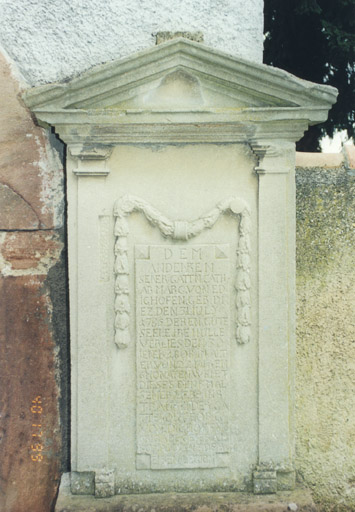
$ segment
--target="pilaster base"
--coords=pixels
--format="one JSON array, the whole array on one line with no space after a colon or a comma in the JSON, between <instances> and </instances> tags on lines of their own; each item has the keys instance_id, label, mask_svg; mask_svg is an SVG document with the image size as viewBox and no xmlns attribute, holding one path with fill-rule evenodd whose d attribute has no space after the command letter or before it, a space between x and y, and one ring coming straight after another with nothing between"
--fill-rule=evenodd
<instances>
[{"instance_id":1,"label":"pilaster base","mask_svg":"<svg viewBox=\"0 0 355 512\"><path fill-rule=\"evenodd\" d=\"M70 478L70 490L72 495L94 495L99 498L106 498L114 495L114 470L102 470L94 472L90 471L84 472L76 472L74 471L63 476L63 478Z\"/></svg>"},{"instance_id":2,"label":"pilaster base","mask_svg":"<svg viewBox=\"0 0 355 512\"><path fill-rule=\"evenodd\" d=\"M253 488L254 494L272 494L277 492L277 476L276 471L268 470L262 470L258 471L254 471L253 476Z\"/></svg>"},{"instance_id":3,"label":"pilaster base","mask_svg":"<svg viewBox=\"0 0 355 512\"><path fill-rule=\"evenodd\" d=\"M292 491L295 487L295 471L291 469L282 469L274 470L270 468L264 468L260 467L255 471L253 473L253 490L254 494L273 494L279 491Z\"/></svg>"}]
</instances>

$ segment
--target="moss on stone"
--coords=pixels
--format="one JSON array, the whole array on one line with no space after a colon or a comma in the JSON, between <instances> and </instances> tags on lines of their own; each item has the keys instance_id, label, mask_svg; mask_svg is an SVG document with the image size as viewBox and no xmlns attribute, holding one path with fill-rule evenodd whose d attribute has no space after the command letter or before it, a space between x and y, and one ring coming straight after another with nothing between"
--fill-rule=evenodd
<instances>
[{"instance_id":1,"label":"moss on stone","mask_svg":"<svg viewBox=\"0 0 355 512\"><path fill-rule=\"evenodd\" d=\"M355 391L354 342L355 322L354 315L355 293L355 236L354 179L345 168L331 169L310 169L298 168L297 173L297 348L296 389L296 465L299 477L311 490L322 512L335 512L355 510L355 488L354 484L355 464L353 456L355 441L355 418L354 401Z\"/></svg>"},{"instance_id":2,"label":"moss on stone","mask_svg":"<svg viewBox=\"0 0 355 512\"><path fill-rule=\"evenodd\" d=\"M349 174L345 168L329 169L299 169L296 174L297 190L296 208L297 220L297 272L301 275L311 276L315 274L319 275L323 273L343 256L347 256L355 244L355 184L354 177Z\"/></svg>"}]
</instances>

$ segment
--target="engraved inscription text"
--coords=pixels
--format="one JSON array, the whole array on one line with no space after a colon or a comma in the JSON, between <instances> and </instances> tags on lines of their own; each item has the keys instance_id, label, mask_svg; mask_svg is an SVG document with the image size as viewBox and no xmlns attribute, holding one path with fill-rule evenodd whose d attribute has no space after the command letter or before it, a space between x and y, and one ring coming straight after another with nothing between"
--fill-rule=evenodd
<instances>
[{"instance_id":1,"label":"engraved inscription text","mask_svg":"<svg viewBox=\"0 0 355 512\"><path fill-rule=\"evenodd\" d=\"M203 468L228 466L229 438L229 370L230 348L230 296L231 292L230 275L229 245L191 245L182 243L171 245L138 245L135 249L136 271L137 365L137 469Z\"/></svg>"}]
</instances>

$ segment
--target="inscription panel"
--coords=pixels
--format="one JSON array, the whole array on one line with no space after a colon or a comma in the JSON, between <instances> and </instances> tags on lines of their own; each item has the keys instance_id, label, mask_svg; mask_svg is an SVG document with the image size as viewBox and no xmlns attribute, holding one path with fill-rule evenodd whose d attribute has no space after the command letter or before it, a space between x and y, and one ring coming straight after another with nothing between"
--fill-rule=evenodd
<instances>
[{"instance_id":1,"label":"inscription panel","mask_svg":"<svg viewBox=\"0 0 355 512\"><path fill-rule=\"evenodd\" d=\"M229 245L187 245L182 243L171 245L137 245L135 249L136 281L136 320L137 338L136 349L137 381L137 414L136 418L137 440L136 469L202 468L225 467L229 466L229 373L230 351L230 307L231 293Z\"/></svg>"}]
</instances>

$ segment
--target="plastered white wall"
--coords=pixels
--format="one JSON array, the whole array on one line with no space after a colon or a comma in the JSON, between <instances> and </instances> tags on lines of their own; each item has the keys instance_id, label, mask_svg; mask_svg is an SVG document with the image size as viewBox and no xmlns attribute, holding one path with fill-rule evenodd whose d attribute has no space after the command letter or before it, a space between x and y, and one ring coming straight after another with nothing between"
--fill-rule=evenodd
<instances>
[{"instance_id":1,"label":"plastered white wall","mask_svg":"<svg viewBox=\"0 0 355 512\"><path fill-rule=\"evenodd\" d=\"M0 44L17 64L25 80L31 85L63 80L100 63L124 57L154 45L155 41L154 33L161 31L203 31L205 44L234 55L261 62L263 45L263 0L70 0L0 0L0 17L1 23Z\"/></svg>"}]
</instances>

